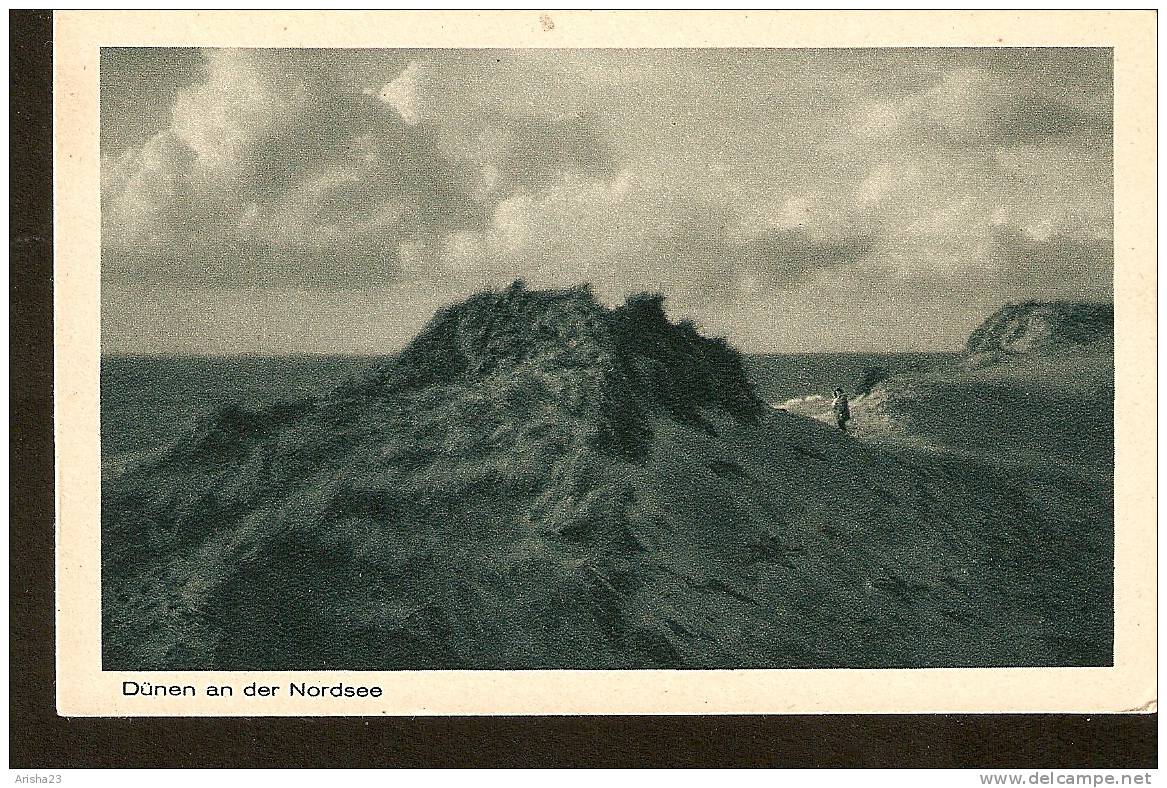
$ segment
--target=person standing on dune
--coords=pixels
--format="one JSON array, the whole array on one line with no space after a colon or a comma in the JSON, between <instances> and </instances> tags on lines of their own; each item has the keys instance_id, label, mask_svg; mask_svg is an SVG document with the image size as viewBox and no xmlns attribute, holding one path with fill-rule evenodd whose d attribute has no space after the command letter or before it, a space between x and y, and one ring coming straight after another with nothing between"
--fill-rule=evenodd
<instances>
[{"instance_id":1,"label":"person standing on dune","mask_svg":"<svg viewBox=\"0 0 1167 788\"><path fill-rule=\"evenodd\" d=\"M848 399L842 388L836 387L833 392L834 398L832 405L832 411L838 428L843 432L847 431L847 423L850 419L849 406Z\"/></svg>"}]
</instances>

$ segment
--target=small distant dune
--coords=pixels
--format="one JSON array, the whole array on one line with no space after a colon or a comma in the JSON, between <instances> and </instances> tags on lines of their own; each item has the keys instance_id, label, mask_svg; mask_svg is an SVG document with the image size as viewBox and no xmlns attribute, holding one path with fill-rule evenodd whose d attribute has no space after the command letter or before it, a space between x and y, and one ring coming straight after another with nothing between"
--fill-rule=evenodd
<instances>
[{"instance_id":1,"label":"small distant dune","mask_svg":"<svg viewBox=\"0 0 1167 788\"><path fill-rule=\"evenodd\" d=\"M1010 356L1036 356L1051 357L1095 353L1113 353L1114 329L1113 303L1103 303L1062 301L1045 302L1029 301L1004 306L992 315L970 335L966 347L966 355L973 366Z\"/></svg>"}]
</instances>

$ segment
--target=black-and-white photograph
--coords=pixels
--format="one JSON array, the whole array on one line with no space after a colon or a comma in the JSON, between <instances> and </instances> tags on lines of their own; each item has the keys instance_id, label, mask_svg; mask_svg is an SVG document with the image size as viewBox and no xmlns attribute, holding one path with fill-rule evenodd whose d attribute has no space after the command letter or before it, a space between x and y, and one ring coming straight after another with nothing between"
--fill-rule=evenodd
<instances>
[{"instance_id":1,"label":"black-and-white photograph","mask_svg":"<svg viewBox=\"0 0 1167 788\"><path fill-rule=\"evenodd\" d=\"M1114 665L1114 215L1112 50L1101 48L265 49L102 47L100 61L101 239L101 657L104 670L420 670L1071 667Z\"/></svg>"}]
</instances>

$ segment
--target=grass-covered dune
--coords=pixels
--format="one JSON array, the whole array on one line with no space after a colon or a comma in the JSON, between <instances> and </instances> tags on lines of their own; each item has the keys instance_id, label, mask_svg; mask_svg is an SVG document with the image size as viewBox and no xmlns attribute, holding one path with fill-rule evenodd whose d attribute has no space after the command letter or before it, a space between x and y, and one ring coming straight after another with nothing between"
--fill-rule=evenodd
<instances>
[{"instance_id":1,"label":"grass-covered dune","mask_svg":"<svg viewBox=\"0 0 1167 788\"><path fill-rule=\"evenodd\" d=\"M1112 352L1114 337L1114 315L1112 303L1057 301L1048 302L1029 301L1006 305L990 316L969 337L966 352L970 355L986 353L1021 355L1028 354L1061 355L1078 352Z\"/></svg>"},{"instance_id":2,"label":"grass-covered dune","mask_svg":"<svg viewBox=\"0 0 1167 788\"><path fill-rule=\"evenodd\" d=\"M659 297L640 296L610 310L587 290L530 291L518 283L505 291L483 293L439 313L403 353L325 396L253 411L232 405L205 419L192 434L107 480L103 497L103 620L106 669L196 669L675 668L1107 664L1110 660L1109 521L1101 503L1068 490L1051 491L1001 469L847 437L814 419L771 410L756 397L736 351L687 324L668 321Z\"/></svg>"}]
</instances>

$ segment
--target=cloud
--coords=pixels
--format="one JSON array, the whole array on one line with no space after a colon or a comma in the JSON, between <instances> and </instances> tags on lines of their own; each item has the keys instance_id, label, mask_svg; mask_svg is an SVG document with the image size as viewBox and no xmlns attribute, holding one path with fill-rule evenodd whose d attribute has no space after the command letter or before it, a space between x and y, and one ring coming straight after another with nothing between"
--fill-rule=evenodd
<instances>
[{"instance_id":1,"label":"cloud","mask_svg":"<svg viewBox=\"0 0 1167 788\"><path fill-rule=\"evenodd\" d=\"M863 104L856 117L856 131L861 137L878 138L915 136L939 142L953 148L1003 147L1069 139L1097 143L1109 138L1109 124L1107 120L1020 82L982 68L965 67L946 70L931 86L895 101Z\"/></svg>"},{"instance_id":2,"label":"cloud","mask_svg":"<svg viewBox=\"0 0 1167 788\"><path fill-rule=\"evenodd\" d=\"M830 270L855 265L874 250L876 237L870 222L846 208L833 205L820 195L795 195L745 214L734 208L699 200L686 191L668 189L651 177L623 171L608 183L564 173L539 193L520 191L498 203L486 230L451 234L427 243L410 245L401 252L412 268L439 273L446 283L468 292L483 286L504 284L519 275L535 286L560 286L590 281L600 296L616 303L629 293L649 289L667 292L674 307L698 311L724 304L748 291L787 291Z\"/></svg>"},{"instance_id":3,"label":"cloud","mask_svg":"<svg viewBox=\"0 0 1167 788\"><path fill-rule=\"evenodd\" d=\"M875 248L875 231L860 217L815 195L798 195L787 198L770 209L742 216L727 209L696 206L666 235L656 240L646 255L662 268L685 272L678 285L680 304L698 306L732 299L744 293L760 290L775 292L790 290L828 271L857 264Z\"/></svg>"},{"instance_id":4,"label":"cloud","mask_svg":"<svg viewBox=\"0 0 1167 788\"><path fill-rule=\"evenodd\" d=\"M558 286L586 281L616 265L616 254L635 241L635 222L647 219L643 192L630 193L629 175L624 173L605 183L566 172L537 192L519 190L496 202L487 227L473 232L452 234L409 249L411 267L441 276L446 283L467 290L489 285L506 284L519 276L536 286Z\"/></svg>"},{"instance_id":5,"label":"cloud","mask_svg":"<svg viewBox=\"0 0 1167 788\"><path fill-rule=\"evenodd\" d=\"M460 93L464 74L447 64L442 66L429 59L412 61L395 79L385 85L377 95L410 126L429 121L442 128L446 148L463 151L479 165L479 194L507 195L520 190L545 191L566 173L593 180L608 180L615 176L621 164L613 147L603 121L592 112L559 113L515 112L509 107L493 105L480 95L470 99Z\"/></svg>"},{"instance_id":6,"label":"cloud","mask_svg":"<svg viewBox=\"0 0 1167 788\"><path fill-rule=\"evenodd\" d=\"M920 169L913 165L898 165L885 163L874 167L856 188L855 197L860 204L867 205L878 202L898 192L911 186L919 180L921 175Z\"/></svg>"},{"instance_id":7,"label":"cloud","mask_svg":"<svg viewBox=\"0 0 1167 788\"><path fill-rule=\"evenodd\" d=\"M806 319L802 349L817 348L815 310L846 312L864 335L874 323L941 303L963 322L1010 298L1057 296L1085 287L1106 291L1112 267L1106 222L1070 220L1075 213L1110 217L1113 178L1106 116L1111 105L1109 53L1091 50L864 50L860 52L634 50L321 50L301 49L103 55L102 265L126 330L137 331L130 292L228 291L319 293L339 310L339 294L373 291L409 315L522 275L533 286L562 286L589 280L609 302L640 289L663 289L675 311L760 348L795 311ZM137 87L144 75L170 65L156 86ZM312 312L307 294L294 303Z\"/></svg>"},{"instance_id":8,"label":"cloud","mask_svg":"<svg viewBox=\"0 0 1167 788\"><path fill-rule=\"evenodd\" d=\"M541 192L566 174L589 180L614 178L617 162L598 119L585 115L552 120L499 114L482 120L488 143L459 154L444 144L436 121L427 120L426 92L439 89L423 62L414 61L379 93L342 78L327 59L296 51L209 50L201 78L177 93L169 126L143 143L103 160L103 257L106 275L208 286L282 285L336 288L383 283L423 273L416 265L403 265L402 249L449 248L449 258L468 264L475 246L469 239L498 232L496 214L518 192Z\"/></svg>"},{"instance_id":9,"label":"cloud","mask_svg":"<svg viewBox=\"0 0 1167 788\"><path fill-rule=\"evenodd\" d=\"M100 101L101 145L104 151L119 153L129 147L140 146L162 129L169 126L171 110L179 91L197 79L205 64L205 59L198 49L184 48L178 49L151 47L102 47L100 69L101 80Z\"/></svg>"},{"instance_id":10,"label":"cloud","mask_svg":"<svg viewBox=\"0 0 1167 788\"><path fill-rule=\"evenodd\" d=\"M853 265L871 252L874 246L874 239L869 236L858 235L830 238L817 238L798 228L773 231L748 238L736 250L741 273L753 274L766 286L784 290L826 271Z\"/></svg>"},{"instance_id":11,"label":"cloud","mask_svg":"<svg viewBox=\"0 0 1167 788\"><path fill-rule=\"evenodd\" d=\"M381 100L395 109L404 122L410 125L416 125L421 121L425 110L422 103L423 85L429 76L430 66L424 61L413 61L395 79L384 86L379 94Z\"/></svg>"},{"instance_id":12,"label":"cloud","mask_svg":"<svg viewBox=\"0 0 1167 788\"><path fill-rule=\"evenodd\" d=\"M522 189L542 190L563 174L574 174L590 180L609 180L618 173L619 162L599 119L595 115L582 114L555 119L534 116L522 117L496 117L489 122L480 138L482 154L499 178L494 187L504 192Z\"/></svg>"},{"instance_id":13,"label":"cloud","mask_svg":"<svg viewBox=\"0 0 1167 788\"><path fill-rule=\"evenodd\" d=\"M1009 301L1025 299L1073 299L1106 300L1112 298L1113 247L1108 219L1070 212L1057 212L1032 223L1018 224L1007 209L979 216L979 220L970 220L973 211L950 205L963 224L963 234L938 233L926 248L912 243L902 247L896 238L880 239L867 264L848 271L860 290L877 299L901 298L905 292L922 305L944 303L955 309L969 310L969 321Z\"/></svg>"},{"instance_id":14,"label":"cloud","mask_svg":"<svg viewBox=\"0 0 1167 788\"><path fill-rule=\"evenodd\" d=\"M1029 229L1006 224L992 226L989 259L994 267L992 273L999 285L1032 291L1066 293L1072 295L1109 298L1112 291L1113 243L1109 232L1097 228L1075 227L1067 225Z\"/></svg>"}]
</instances>

